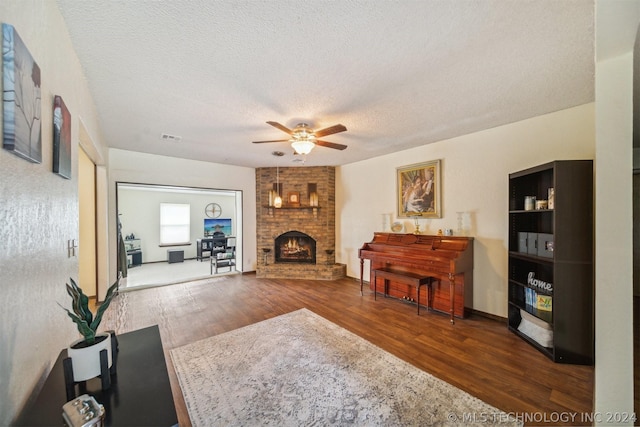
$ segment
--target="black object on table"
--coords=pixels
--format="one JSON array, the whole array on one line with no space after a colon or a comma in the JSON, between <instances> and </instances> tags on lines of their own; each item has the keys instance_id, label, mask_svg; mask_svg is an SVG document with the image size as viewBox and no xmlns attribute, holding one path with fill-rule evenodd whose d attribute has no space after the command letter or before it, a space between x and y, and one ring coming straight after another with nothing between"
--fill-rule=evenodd
<instances>
[{"instance_id":1,"label":"black object on table","mask_svg":"<svg viewBox=\"0 0 640 427\"><path fill-rule=\"evenodd\" d=\"M105 409L105 426L176 426L178 422L158 326L154 326L127 333L118 336L119 351L117 358L117 373L111 377L111 387L102 391L101 378L96 378L86 381L86 393L94 397ZM19 426L41 426L62 425L62 407L68 401L66 392L63 361L67 356L66 348L60 354L34 403L24 409L15 424Z\"/></svg>"}]
</instances>

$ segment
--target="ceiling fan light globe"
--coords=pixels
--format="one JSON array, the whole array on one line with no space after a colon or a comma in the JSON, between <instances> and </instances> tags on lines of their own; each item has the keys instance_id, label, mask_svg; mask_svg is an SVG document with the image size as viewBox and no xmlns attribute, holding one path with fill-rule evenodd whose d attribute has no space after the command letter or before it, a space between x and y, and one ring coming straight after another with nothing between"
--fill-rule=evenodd
<instances>
[{"instance_id":1,"label":"ceiling fan light globe","mask_svg":"<svg viewBox=\"0 0 640 427\"><path fill-rule=\"evenodd\" d=\"M310 153L314 147L315 145L312 141L306 140L296 140L291 143L292 147L295 151L296 153L305 155Z\"/></svg>"}]
</instances>

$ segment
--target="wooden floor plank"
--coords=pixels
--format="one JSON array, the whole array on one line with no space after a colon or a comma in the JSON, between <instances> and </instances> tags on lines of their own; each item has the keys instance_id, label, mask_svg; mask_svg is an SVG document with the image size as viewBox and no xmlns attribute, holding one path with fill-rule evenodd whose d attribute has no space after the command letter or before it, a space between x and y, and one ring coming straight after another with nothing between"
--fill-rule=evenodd
<instances>
[{"instance_id":1,"label":"wooden floor plank","mask_svg":"<svg viewBox=\"0 0 640 427\"><path fill-rule=\"evenodd\" d=\"M423 311L417 316L415 306L393 298L375 298L368 290L360 297L359 282L350 278L334 281L259 279L250 274L225 276L211 280L144 289L123 293L114 300L103 322L103 327L121 333L155 324L159 324L180 425L191 425L168 350L302 308L306 308L349 330L402 359L506 412L551 414L560 412L587 413L592 411L594 367L553 363L546 357L507 329L506 322L475 315L465 319L458 319L452 327L446 314Z\"/></svg>"}]
</instances>

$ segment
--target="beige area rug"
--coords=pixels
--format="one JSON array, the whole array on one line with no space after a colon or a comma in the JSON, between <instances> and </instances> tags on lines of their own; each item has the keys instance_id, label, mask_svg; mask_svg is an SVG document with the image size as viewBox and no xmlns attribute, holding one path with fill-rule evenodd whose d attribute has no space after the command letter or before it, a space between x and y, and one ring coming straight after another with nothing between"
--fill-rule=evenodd
<instances>
[{"instance_id":1,"label":"beige area rug","mask_svg":"<svg viewBox=\"0 0 640 427\"><path fill-rule=\"evenodd\" d=\"M407 363L365 340L306 309L296 311L171 350L171 355L193 426L316 426L339 425L377 426L522 425L507 414Z\"/></svg>"}]
</instances>

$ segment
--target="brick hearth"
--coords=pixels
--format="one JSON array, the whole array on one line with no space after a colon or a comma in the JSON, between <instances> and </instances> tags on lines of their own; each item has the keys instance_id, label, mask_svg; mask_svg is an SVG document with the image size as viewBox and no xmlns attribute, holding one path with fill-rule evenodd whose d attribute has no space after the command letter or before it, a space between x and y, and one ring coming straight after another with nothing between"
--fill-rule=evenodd
<instances>
[{"instance_id":1,"label":"brick hearth","mask_svg":"<svg viewBox=\"0 0 640 427\"><path fill-rule=\"evenodd\" d=\"M256 168L257 226L257 264L256 275L260 278L279 278L333 280L346 277L346 264L335 264L335 167L297 167L279 168L279 179L283 201L283 208L269 207L269 191L273 189L276 182L276 168ZM288 231L299 231L307 234L316 240L316 264L274 263L275 255L274 238ZM311 207L309 189L315 185L318 198L318 207ZM299 195L300 206L288 203L289 195L295 193ZM265 266L265 248L271 250L267 254L267 262Z\"/></svg>"}]
</instances>

